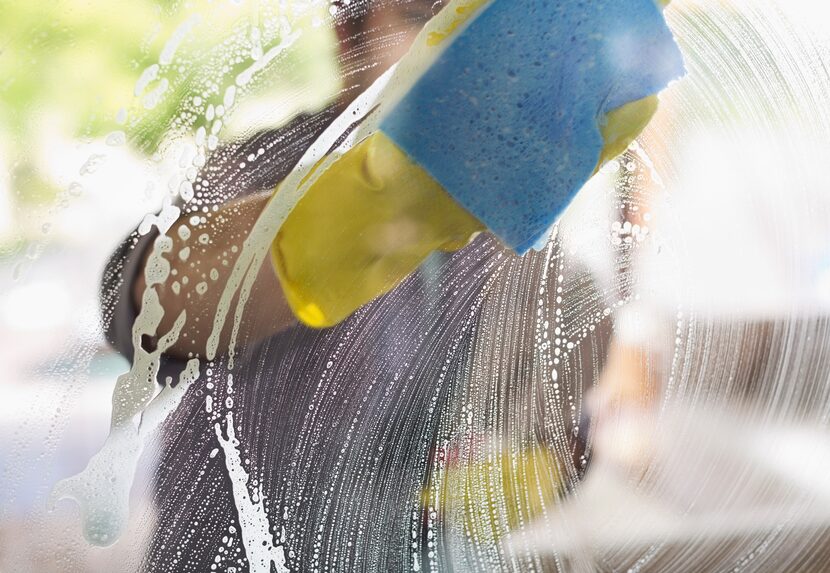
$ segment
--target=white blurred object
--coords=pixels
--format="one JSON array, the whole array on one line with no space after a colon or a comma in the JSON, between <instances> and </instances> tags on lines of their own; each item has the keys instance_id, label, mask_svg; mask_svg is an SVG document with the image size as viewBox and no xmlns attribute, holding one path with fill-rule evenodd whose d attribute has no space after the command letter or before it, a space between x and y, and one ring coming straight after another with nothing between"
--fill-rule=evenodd
<instances>
[{"instance_id":1,"label":"white blurred object","mask_svg":"<svg viewBox=\"0 0 830 573\"><path fill-rule=\"evenodd\" d=\"M659 301L669 307L680 305L708 315L758 319L830 312L830 183L826 169L830 146L792 124L781 131L744 127L727 130L705 129L678 142L676 151L678 176L665 198L653 207L656 233L661 241L661 249L647 249L641 254L640 293L645 297Z\"/></svg>"},{"instance_id":2,"label":"white blurred object","mask_svg":"<svg viewBox=\"0 0 830 573\"><path fill-rule=\"evenodd\" d=\"M715 543L731 538L773 531L777 528L817 528L830 525L830 486L825 482L830 468L830 434L818 425L772 425L740 419L739 412L689 410L667 413L656 424L641 416L630 416L597 438L604 452L615 452L602 457L598 465L592 466L576 493L548 513L548 517L511 536L507 543L508 550L572 555L707 540Z\"/></svg>"},{"instance_id":3,"label":"white blurred object","mask_svg":"<svg viewBox=\"0 0 830 573\"><path fill-rule=\"evenodd\" d=\"M60 280L48 281L42 280L28 284L19 284L9 290L0 301L0 317L4 326L19 331L34 331L51 329L64 326L70 318L75 306L69 291Z\"/></svg>"},{"instance_id":4,"label":"white blurred object","mask_svg":"<svg viewBox=\"0 0 830 573\"><path fill-rule=\"evenodd\" d=\"M781 10L786 13L789 18L811 32L814 37L819 40L826 40L830 39L830 28L828 28L827 23L830 19L830 5L824 0L787 0L779 3ZM754 0L745 0L746 2L750 3Z\"/></svg>"}]
</instances>

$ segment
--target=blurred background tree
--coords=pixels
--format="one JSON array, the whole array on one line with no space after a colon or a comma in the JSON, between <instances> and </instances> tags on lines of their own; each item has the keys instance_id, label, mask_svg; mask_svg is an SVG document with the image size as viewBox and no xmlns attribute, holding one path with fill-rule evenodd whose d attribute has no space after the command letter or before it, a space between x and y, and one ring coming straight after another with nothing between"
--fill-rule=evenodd
<instances>
[{"instance_id":1,"label":"blurred background tree","mask_svg":"<svg viewBox=\"0 0 830 573\"><path fill-rule=\"evenodd\" d=\"M101 0L33 1L0 0L0 187L0 254L9 254L32 234L21 222L54 203L72 182L54 174L54 141L61 140L82 144L104 139L111 147L126 146L139 160L154 157L171 141L192 135L201 124L209 127L208 106L221 104L224 91L242 71L256 63L261 68L240 91L234 111L225 117L223 136L234 137L281 122L293 114L323 106L340 86L335 61L336 37L326 21L328 2L310 1L237 2L226 0ZM271 61L267 52L289 36L293 38L286 50Z\"/></svg>"}]
</instances>

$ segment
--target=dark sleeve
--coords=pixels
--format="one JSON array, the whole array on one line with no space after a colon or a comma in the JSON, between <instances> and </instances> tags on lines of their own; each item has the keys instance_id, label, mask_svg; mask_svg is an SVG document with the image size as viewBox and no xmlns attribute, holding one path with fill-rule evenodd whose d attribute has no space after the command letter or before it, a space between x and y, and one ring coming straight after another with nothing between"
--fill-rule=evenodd
<instances>
[{"instance_id":1,"label":"dark sleeve","mask_svg":"<svg viewBox=\"0 0 830 573\"><path fill-rule=\"evenodd\" d=\"M146 236L140 236L136 230L124 241L120 244L107 263L103 273L100 289L102 324L107 342L121 354L131 361L133 357L132 326L138 312L132 296L132 288L140 270L140 265L148 248L152 248L152 243L158 233L155 229Z\"/></svg>"},{"instance_id":2,"label":"dark sleeve","mask_svg":"<svg viewBox=\"0 0 830 573\"><path fill-rule=\"evenodd\" d=\"M203 184L194 201L181 207L184 215L204 204L220 204L261 191L275 188L297 163L304 152L336 116L337 108L329 108L317 114L297 117L282 128L258 133L247 139L227 145L215 151L200 175ZM139 311L133 299L132 290L139 273L143 272L142 263L158 234L154 227L151 232L143 236L135 229L118 247L106 265L102 277L100 292L102 324L107 342L122 355L131 360L133 356L132 325Z\"/></svg>"}]
</instances>

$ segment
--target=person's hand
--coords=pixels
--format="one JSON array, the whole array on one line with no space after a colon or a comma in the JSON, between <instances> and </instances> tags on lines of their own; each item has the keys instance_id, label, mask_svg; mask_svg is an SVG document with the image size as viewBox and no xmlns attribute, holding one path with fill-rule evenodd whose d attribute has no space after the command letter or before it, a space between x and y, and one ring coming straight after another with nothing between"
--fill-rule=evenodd
<instances>
[{"instance_id":1,"label":"person's hand","mask_svg":"<svg viewBox=\"0 0 830 573\"><path fill-rule=\"evenodd\" d=\"M451 197L430 174L408 157L394 142L381 132L376 132L340 157L312 184L281 227L272 246L274 264L288 302L297 317L306 325L316 328L327 328L339 323L368 302L391 290L419 267L433 251L456 251L466 246L475 234L484 230L483 224L456 202Z\"/></svg>"}]
</instances>

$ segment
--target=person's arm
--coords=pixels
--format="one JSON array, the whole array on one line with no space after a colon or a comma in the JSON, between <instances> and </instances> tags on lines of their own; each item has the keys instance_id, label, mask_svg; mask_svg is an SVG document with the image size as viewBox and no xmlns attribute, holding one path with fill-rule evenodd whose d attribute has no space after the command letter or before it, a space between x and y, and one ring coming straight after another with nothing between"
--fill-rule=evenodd
<instances>
[{"instance_id":1,"label":"person's arm","mask_svg":"<svg viewBox=\"0 0 830 573\"><path fill-rule=\"evenodd\" d=\"M219 216L234 223L215 229L213 240L207 245L191 246L191 263L204 256L211 260L212 255L206 251L208 246L220 254L227 249L220 248L221 242L251 226L273 190L290 171L310 144L338 113L338 107L332 107L313 115L299 116L280 129L264 131L242 142L228 144L215 152L202 172L209 181L203 188L211 190L206 198L208 205L217 205L218 211L212 212L209 226L219 221ZM133 355L132 326L141 306L140 295L144 288L144 267L159 232L154 229L145 235L135 231L120 244L103 270L100 292L102 319L106 340L121 354L131 360ZM191 296L194 305L193 312L188 308L188 317L199 317L199 323L188 319L187 334L168 354L186 358L188 353L199 349L196 342L212 324L206 327L202 315L216 310L209 307L209 296L217 297L227 278L223 265L217 281L207 280L213 292L205 293L208 297ZM264 269L256 289L255 297L268 290L279 300L282 292L276 282ZM168 327L175 307L180 308L183 302L171 300L174 277L167 281L162 303L173 304L161 328ZM177 233L181 223L190 219L187 213L167 233L175 242L177 249L164 257L179 266L172 257L177 257L183 242ZM245 169L238 169L239 162L260 149L269 150L266 157ZM263 324L269 317L262 312L251 312L250 304L245 316L247 321L256 320L258 325L249 324L264 333ZM204 231L194 232L189 242L195 242ZM242 332L238 341L245 343L248 332ZM237 253L227 262L232 269ZM149 340L142 343L152 347L153 341Z\"/></svg>"},{"instance_id":2,"label":"person's arm","mask_svg":"<svg viewBox=\"0 0 830 573\"><path fill-rule=\"evenodd\" d=\"M168 230L168 235L173 241L173 249L165 255L171 266L171 273L167 281L155 287L165 313L157 332L166 333L183 310L187 312L187 321L179 339L167 352L178 357L204 356L207 342L213 328L214 318L219 301L245 239L271 195L270 190L246 196L222 205L218 211L212 213L206 224L195 226L189 224L190 215L184 215ZM257 341L297 323L287 304L269 259L262 266L246 306L249 310L240 325L239 341L248 343ZM134 305L138 308L146 285L143 273L139 273L133 285L132 293ZM222 353L227 351L231 329L227 327L223 331L218 351ZM143 270L151 249L147 249L140 264Z\"/></svg>"}]
</instances>

